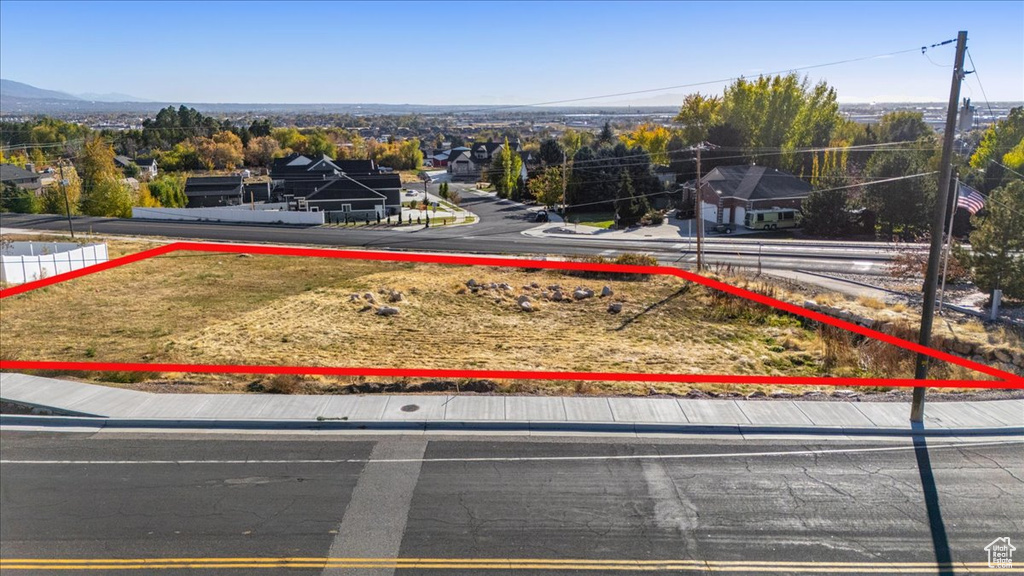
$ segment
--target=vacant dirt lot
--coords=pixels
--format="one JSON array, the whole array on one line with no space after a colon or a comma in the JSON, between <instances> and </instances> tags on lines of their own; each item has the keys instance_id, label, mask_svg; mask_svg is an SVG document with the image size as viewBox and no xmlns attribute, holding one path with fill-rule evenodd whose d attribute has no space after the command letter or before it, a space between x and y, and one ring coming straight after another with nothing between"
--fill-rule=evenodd
<instances>
[{"instance_id":1,"label":"vacant dirt lot","mask_svg":"<svg viewBox=\"0 0 1024 576\"><path fill-rule=\"evenodd\" d=\"M3 300L1 326L4 359L484 369L850 376L910 376L910 356L882 343L855 344L791 318L667 276L628 280L570 276L565 273L510 269L347 261L332 259L178 252ZM763 386L730 387L686 384L505 382L496 388L504 391L562 393L685 393L690 390L773 390ZM97 373L94 378L143 386L166 383L168 388L210 390L263 389L269 379L249 376ZM338 392L362 379L312 378L288 383L283 391ZM938 376L963 378L982 377L964 369L939 367ZM573 294L577 287L592 290L594 295L577 300ZM398 309L393 316L378 315L382 306ZM612 294L600 296L606 286Z\"/></svg>"}]
</instances>

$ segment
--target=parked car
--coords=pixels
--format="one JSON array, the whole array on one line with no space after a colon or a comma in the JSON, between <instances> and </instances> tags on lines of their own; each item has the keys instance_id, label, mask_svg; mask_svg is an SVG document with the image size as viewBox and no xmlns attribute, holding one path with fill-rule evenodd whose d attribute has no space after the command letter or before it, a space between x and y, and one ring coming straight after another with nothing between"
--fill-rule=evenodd
<instances>
[{"instance_id":1,"label":"parked car","mask_svg":"<svg viewBox=\"0 0 1024 576\"><path fill-rule=\"evenodd\" d=\"M549 216L546 210L544 211L539 211L534 214L533 219L534 222L549 222Z\"/></svg>"}]
</instances>

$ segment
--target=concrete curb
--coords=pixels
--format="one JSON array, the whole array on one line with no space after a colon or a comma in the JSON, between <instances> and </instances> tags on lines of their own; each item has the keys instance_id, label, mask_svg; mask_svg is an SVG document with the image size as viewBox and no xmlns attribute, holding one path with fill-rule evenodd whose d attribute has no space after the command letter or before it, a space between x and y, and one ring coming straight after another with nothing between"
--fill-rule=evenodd
<instances>
[{"instance_id":1,"label":"concrete curb","mask_svg":"<svg viewBox=\"0 0 1024 576\"><path fill-rule=\"evenodd\" d=\"M0 427L23 426L27 427L102 429L125 431L166 430L182 429L298 431L318 430L405 431L436 433L460 431L487 432L563 432L605 434L717 434L740 435L775 434L840 436L947 437L972 436L1024 436L1024 426L1001 427L945 428L926 429L894 427L795 426L733 425L717 425L674 423L600 422L564 421L393 421L307 420L215 419L126 419L71 416L5 415L0 415Z\"/></svg>"}]
</instances>

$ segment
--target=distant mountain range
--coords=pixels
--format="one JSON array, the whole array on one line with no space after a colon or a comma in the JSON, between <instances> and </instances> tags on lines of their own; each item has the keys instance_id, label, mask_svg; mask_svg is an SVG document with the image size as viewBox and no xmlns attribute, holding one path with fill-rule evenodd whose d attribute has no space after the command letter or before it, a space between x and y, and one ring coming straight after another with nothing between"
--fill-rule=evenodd
<instances>
[{"instance_id":1,"label":"distant mountain range","mask_svg":"<svg viewBox=\"0 0 1024 576\"><path fill-rule=\"evenodd\" d=\"M152 102L133 96L120 93L84 93L76 95L65 92L40 88L27 84L6 79L0 79L0 99L24 99L35 100L87 102Z\"/></svg>"}]
</instances>

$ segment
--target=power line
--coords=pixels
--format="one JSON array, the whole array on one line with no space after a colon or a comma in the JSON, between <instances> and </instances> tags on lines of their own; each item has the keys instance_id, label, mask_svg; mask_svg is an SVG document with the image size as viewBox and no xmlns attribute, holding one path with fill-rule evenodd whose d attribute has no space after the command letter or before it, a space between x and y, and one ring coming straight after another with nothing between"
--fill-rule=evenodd
<instances>
[{"instance_id":1,"label":"power line","mask_svg":"<svg viewBox=\"0 0 1024 576\"><path fill-rule=\"evenodd\" d=\"M966 54L972 66L972 71L968 73L973 73L981 91L990 115L994 120L995 116L992 108L980 79L980 75L978 74L977 69L968 47Z\"/></svg>"},{"instance_id":2,"label":"power line","mask_svg":"<svg viewBox=\"0 0 1024 576\"><path fill-rule=\"evenodd\" d=\"M936 170L929 172L921 173L910 175L887 178L861 184L857 184L818 190L814 192L825 192L842 190L869 186L886 183L910 179L934 175L938 173ZM614 203L614 199L600 201L576 204L566 206L566 208L571 208L601 204ZM637 197L650 197L665 194L668 192L660 191L641 195Z\"/></svg>"},{"instance_id":3,"label":"power line","mask_svg":"<svg viewBox=\"0 0 1024 576\"><path fill-rule=\"evenodd\" d=\"M689 88L734 81L745 77L741 75L726 78L655 88L576 98L549 101L520 105L498 106L467 111L463 111L459 113L470 113L480 111L494 111L498 110L545 106L636 95L685 88ZM863 61L900 55L920 50L923 52L929 48L945 45L954 42L954 40L948 40L924 47L913 48L868 56L859 57L811 65L781 69L761 74L758 76L771 76Z\"/></svg>"}]
</instances>

